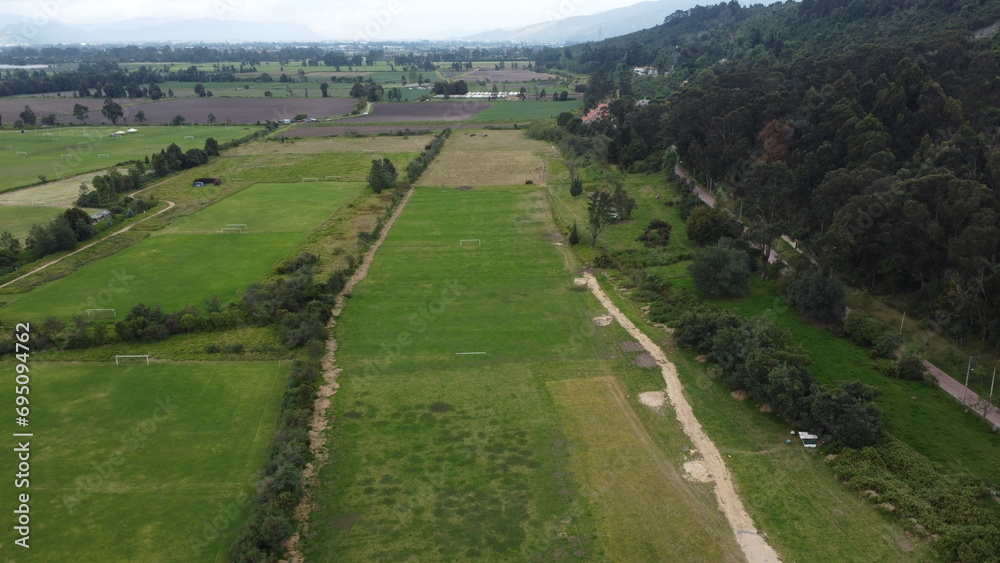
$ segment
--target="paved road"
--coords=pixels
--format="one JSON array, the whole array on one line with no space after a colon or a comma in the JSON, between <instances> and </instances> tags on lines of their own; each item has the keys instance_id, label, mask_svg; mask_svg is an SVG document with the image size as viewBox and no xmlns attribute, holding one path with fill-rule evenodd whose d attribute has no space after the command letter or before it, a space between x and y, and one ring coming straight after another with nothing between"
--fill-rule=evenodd
<instances>
[{"instance_id":1,"label":"paved road","mask_svg":"<svg viewBox=\"0 0 1000 563\"><path fill-rule=\"evenodd\" d=\"M925 360L924 364L928 370L938 381L941 389L957 399L962 400L964 394L966 406L979 404L980 396L970 390L966 392L964 384L956 380L936 366ZM709 206L714 208L716 204L715 198L701 187L678 163L675 167L675 172L678 176L687 180L694 193ZM990 406L984 418L995 427L1000 427L1000 411L994 406ZM801 253L797 246L789 237L783 235L782 238ZM773 249L768 261L774 263L779 258ZM974 411L983 417L983 411L981 409Z\"/></svg>"}]
</instances>

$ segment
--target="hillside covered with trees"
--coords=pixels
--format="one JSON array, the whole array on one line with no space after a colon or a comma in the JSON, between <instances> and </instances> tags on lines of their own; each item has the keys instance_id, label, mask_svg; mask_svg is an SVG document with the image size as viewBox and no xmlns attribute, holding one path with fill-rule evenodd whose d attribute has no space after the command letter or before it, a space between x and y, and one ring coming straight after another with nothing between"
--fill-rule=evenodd
<instances>
[{"instance_id":1,"label":"hillside covered with trees","mask_svg":"<svg viewBox=\"0 0 1000 563\"><path fill-rule=\"evenodd\" d=\"M926 1L838 0L740 7L735 1L671 14L662 25L638 33L564 50L546 50L535 63L542 68L559 67L591 73L586 98L590 107L609 100L609 119L572 127L583 143L602 148L588 154L625 167L656 168L668 147L675 147L683 163L707 184L744 202L744 217L757 224L763 222L806 243L823 266L856 287L891 296L953 338L973 337L994 345L1000 342L1000 143L1000 35L987 27L1000 19L1000 1ZM635 77L634 66L653 66L661 71L660 76ZM642 98L653 98L653 104L636 104Z\"/></svg>"}]
</instances>

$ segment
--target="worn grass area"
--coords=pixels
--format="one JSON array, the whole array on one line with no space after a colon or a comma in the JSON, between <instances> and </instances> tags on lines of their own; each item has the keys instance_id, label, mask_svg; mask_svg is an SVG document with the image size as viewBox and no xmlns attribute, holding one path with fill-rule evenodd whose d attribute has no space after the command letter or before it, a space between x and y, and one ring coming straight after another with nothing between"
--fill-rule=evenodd
<instances>
[{"instance_id":1,"label":"worn grass area","mask_svg":"<svg viewBox=\"0 0 1000 563\"><path fill-rule=\"evenodd\" d=\"M476 123L505 122L524 122L539 119L553 118L564 112L570 112L582 108L583 104L582 100L570 100L563 102L559 102L534 100L529 87L529 98L524 101L507 101L494 103L491 107L477 114L469 121Z\"/></svg>"},{"instance_id":2,"label":"worn grass area","mask_svg":"<svg viewBox=\"0 0 1000 563\"><path fill-rule=\"evenodd\" d=\"M259 467L263 462L276 419L287 363L268 362L127 364L119 366L107 362L95 365L32 363L31 414L30 490L14 490L12 477L0 486L4 498L14 502L16 492L31 493L31 552L14 545L12 529L4 530L0 558L10 561L225 561L239 524L246 518ZM3 467L15 468L17 456L9 446L0 455ZM13 405L13 386L5 386L0 395L4 403ZM6 364L3 371L13 372L13 365Z\"/></svg>"},{"instance_id":3,"label":"worn grass area","mask_svg":"<svg viewBox=\"0 0 1000 563\"><path fill-rule=\"evenodd\" d=\"M56 181L51 181L45 184L6 192L0 194L0 205L32 205L32 203L61 208L67 208L73 206L78 198L81 183L86 183L89 190L92 185L93 176L104 174L111 170L101 170L100 172L83 174ZM127 173L127 169L120 169L123 173Z\"/></svg>"},{"instance_id":4,"label":"worn grass area","mask_svg":"<svg viewBox=\"0 0 1000 563\"><path fill-rule=\"evenodd\" d=\"M119 162L145 157L166 148L170 143L175 143L184 151L193 148L203 148L207 138L211 137L221 143L248 135L261 128L253 126L225 127L190 127L148 126L137 127L141 132L112 139L109 134L132 126L72 127L32 131L22 134L10 132L0 134L0 149L10 146L10 150L0 150L0 167L4 172L0 182L0 192L37 182L41 174L52 180L110 167ZM27 157L17 156L18 152L27 153ZM108 159L99 158L100 154L108 154Z\"/></svg>"},{"instance_id":5,"label":"worn grass area","mask_svg":"<svg viewBox=\"0 0 1000 563\"><path fill-rule=\"evenodd\" d=\"M458 130L450 137L441 153L423 175L417 186L492 186L524 184L529 181L543 186L547 181L548 160L541 157L554 151L549 144L529 139L519 130L502 131L494 130Z\"/></svg>"},{"instance_id":6,"label":"worn grass area","mask_svg":"<svg viewBox=\"0 0 1000 563\"><path fill-rule=\"evenodd\" d=\"M569 448L570 468L579 475L586 493L598 509L598 534L611 561L743 561L742 553L734 541L718 541L732 533L724 517L713 506L715 500L710 486L690 484L682 478L675 460L668 459L653 436L643 428L617 380L608 376L548 382L547 387L565 424Z\"/></svg>"},{"instance_id":7,"label":"worn grass area","mask_svg":"<svg viewBox=\"0 0 1000 563\"><path fill-rule=\"evenodd\" d=\"M33 225L38 224L46 226L65 210L52 207L36 206L20 206L0 205L0 232L9 232L23 243L26 236Z\"/></svg>"},{"instance_id":8,"label":"worn grass area","mask_svg":"<svg viewBox=\"0 0 1000 563\"><path fill-rule=\"evenodd\" d=\"M591 491L630 486L631 475L581 474L589 467L575 458L588 443L577 415L561 409L547 382L612 374L641 378L641 370L619 355L617 343L625 334L615 327L597 328L590 319L601 311L589 294L573 290L568 258L551 243L545 194L536 188L477 189L427 188L418 190L377 255L368 278L357 287L336 329L341 386L334 400L330 435L331 462L322 472L306 557L317 560L460 559L509 560L609 559L614 554L649 553L670 541L708 546L712 555L732 549L732 531L719 529L716 505L692 493L638 487L653 496L646 504L668 506L679 496L693 495L694 502L674 512L615 511L591 499ZM586 455L595 466L621 466L616 453L592 447ZM632 545L639 529L668 537L650 539L654 547ZM621 435L628 442L641 442L643 434L626 423ZM481 238L482 246L460 246L460 239ZM612 406L627 414L635 406L627 402ZM655 550L652 559L664 560L668 552ZM694 531L695 539L670 530ZM461 352L486 352L481 355L457 355Z\"/></svg>"},{"instance_id":9,"label":"worn grass area","mask_svg":"<svg viewBox=\"0 0 1000 563\"><path fill-rule=\"evenodd\" d=\"M227 156L238 156L272 154L302 154L349 153L374 151L380 155L386 155L392 153L409 153L416 154L422 151L424 147L433 137L429 135L413 135L411 136L385 136L310 138L292 138L284 142L269 142L245 145L227 152Z\"/></svg>"}]
</instances>

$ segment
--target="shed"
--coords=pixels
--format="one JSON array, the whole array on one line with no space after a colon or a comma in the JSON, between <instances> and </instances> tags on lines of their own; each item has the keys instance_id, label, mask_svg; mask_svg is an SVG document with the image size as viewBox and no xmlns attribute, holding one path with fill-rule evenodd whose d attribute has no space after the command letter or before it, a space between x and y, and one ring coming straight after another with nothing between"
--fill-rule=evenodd
<instances>
[{"instance_id":1,"label":"shed","mask_svg":"<svg viewBox=\"0 0 1000 563\"><path fill-rule=\"evenodd\" d=\"M819 437L813 434L805 432L797 432L798 436L802 442L803 446L809 448L816 448L818 441Z\"/></svg>"}]
</instances>

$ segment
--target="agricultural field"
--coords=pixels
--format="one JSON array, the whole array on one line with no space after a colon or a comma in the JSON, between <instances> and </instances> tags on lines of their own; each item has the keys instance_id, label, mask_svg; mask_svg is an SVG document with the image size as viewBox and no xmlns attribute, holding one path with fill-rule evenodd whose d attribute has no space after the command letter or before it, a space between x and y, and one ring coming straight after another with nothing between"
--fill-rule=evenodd
<instances>
[{"instance_id":1,"label":"agricultural field","mask_svg":"<svg viewBox=\"0 0 1000 563\"><path fill-rule=\"evenodd\" d=\"M336 329L341 386L332 403L331 462L322 470L306 557L317 560L461 559L508 560L740 560L739 548L707 487L681 479L681 451L685 441L674 419L648 412L632 398L619 401L604 386L621 391L619 378L652 391L663 387L659 373L636 366L633 354L623 354L617 343L627 338L619 327L598 327L591 319L601 311L589 293L573 290L570 257L552 242L545 195L537 187L488 188L418 188L378 254L366 280L357 287ZM586 411L601 413L598 427ZM607 440L620 446L612 451L602 447Z\"/></svg>"},{"instance_id":2,"label":"agricultural field","mask_svg":"<svg viewBox=\"0 0 1000 563\"><path fill-rule=\"evenodd\" d=\"M216 97L164 98L154 102L146 98L139 100L116 100L122 107L124 114L124 125L135 125L135 115L142 110L149 125L161 125L170 124L175 116L180 115L190 124L208 124L208 114L214 114L217 123L250 124L272 120L290 119L301 113L311 117L322 118L347 114L353 109L355 100L340 98L321 98L318 85L311 85L315 93L309 97L247 98L235 103L231 100ZM104 120L101 111L104 99L54 98L1 98L0 103L0 115L18 115L28 104L39 118L54 113L60 123L78 123L71 112L75 104L81 103L89 108L89 122L99 126Z\"/></svg>"},{"instance_id":3,"label":"agricultural field","mask_svg":"<svg viewBox=\"0 0 1000 563\"><path fill-rule=\"evenodd\" d=\"M480 186L524 184L528 182L544 186L548 177L549 155L558 155L557 151L548 143L527 139L521 130L464 130L453 133L441 153L420 179L418 186Z\"/></svg>"},{"instance_id":4,"label":"agricultural field","mask_svg":"<svg viewBox=\"0 0 1000 563\"><path fill-rule=\"evenodd\" d=\"M444 101L442 102L396 103L383 102L376 104L374 110L367 115L345 118L341 123L399 123L422 122L453 122L469 120L489 107L490 103L471 101Z\"/></svg>"},{"instance_id":5,"label":"agricultural field","mask_svg":"<svg viewBox=\"0 0 1000 563\"><path fill-rule=\"evenodd\" d=\"M563 112L570 112L581 109L583 105L582 100L568 100L564 102L542 101L535 101L530 97L524 101L511 101L494 103L487 109L476 114L470 121L478 123L503 122L518 122L522 123L533 120L554 118Z\"/></svg>"},{"instance_id":6,"label":"agricultural field","mask_svg":"<svg viewBox=\"0 0 1000 563\"><path fill-rule=\"evenodd\" d=\"M94 176L108 173L111 168L106 168L99 171L67 177L60 180L50 181L44 184L0 193L0 206L46 206L56 208L68 208L74 205L79 196L80 184L85 183L88 187L92 186ZM127 168L119 168L119 172L123 174L127 173Z\"/></svg>"},{"instance_id":7,"label":"agricultural field","mask_svg":"<svg viewBox=\"0 0 1000 563\"><path fill-rule=\"evenodd\" d=\"M89 264L69 275L22 294L5 295L4 317L39 321L50 315L65 318L85 314L86 309L113 308L122 313L139 303L160 304L165 311L175 311L189 304L199 307L204 299L217 295L223 303L231 302L248 283L262 279L278 261L289 258L288 254L310 232L347 202L364 186L360 183L304 182L281 184L257 184L187 217L177 218L173 224L141 242L105 258ZM246 230L236 227L222 231L228 225L246 225Z\"/></svg>"},{"instance_id":8,"label":"agricultural field","mask_svg":"<svg viewBox=\"0 0 1000 563\"><path fill-rule=\"evenodd\" d=\"M0 558L9 561L75 561L124 560L157 562L180 561L226 561L239 524L245 519L276 420L289 362L166 363L137 360L117 366L111 356L96 364L32 363L30 438L30 552L12 544L14 533L8 526L0 550ZM4 498L13 501L24 489L15 489L12 477L0 485ZM0 453L3 468L15 468L17 454L9 446ZM0 400L14 405L13 385L0 390ZM12 374L12 363L0 366Z\"/></svg>"},{"instance_id":9,"label":"agricultural field","mask_svg":"<svg viewBox=\"0 0 1000 563\"><path fill-rule=\"evenodd\" d=\"M141 158L164 149L171 143L175 143L183 150L204 147L205 140L210 137L221 143L248 135L259 129L251 126L176 127L137 126L138 132L114 138L109 134L126 127L86 127L82 126L28 131L22 134L16 131L0 131L0 166L5 171L0 181L0 192L39 182L40 175L52 180L78 175L82 173L108 168L119 162Z\"/></svg>"}]
</instances>

